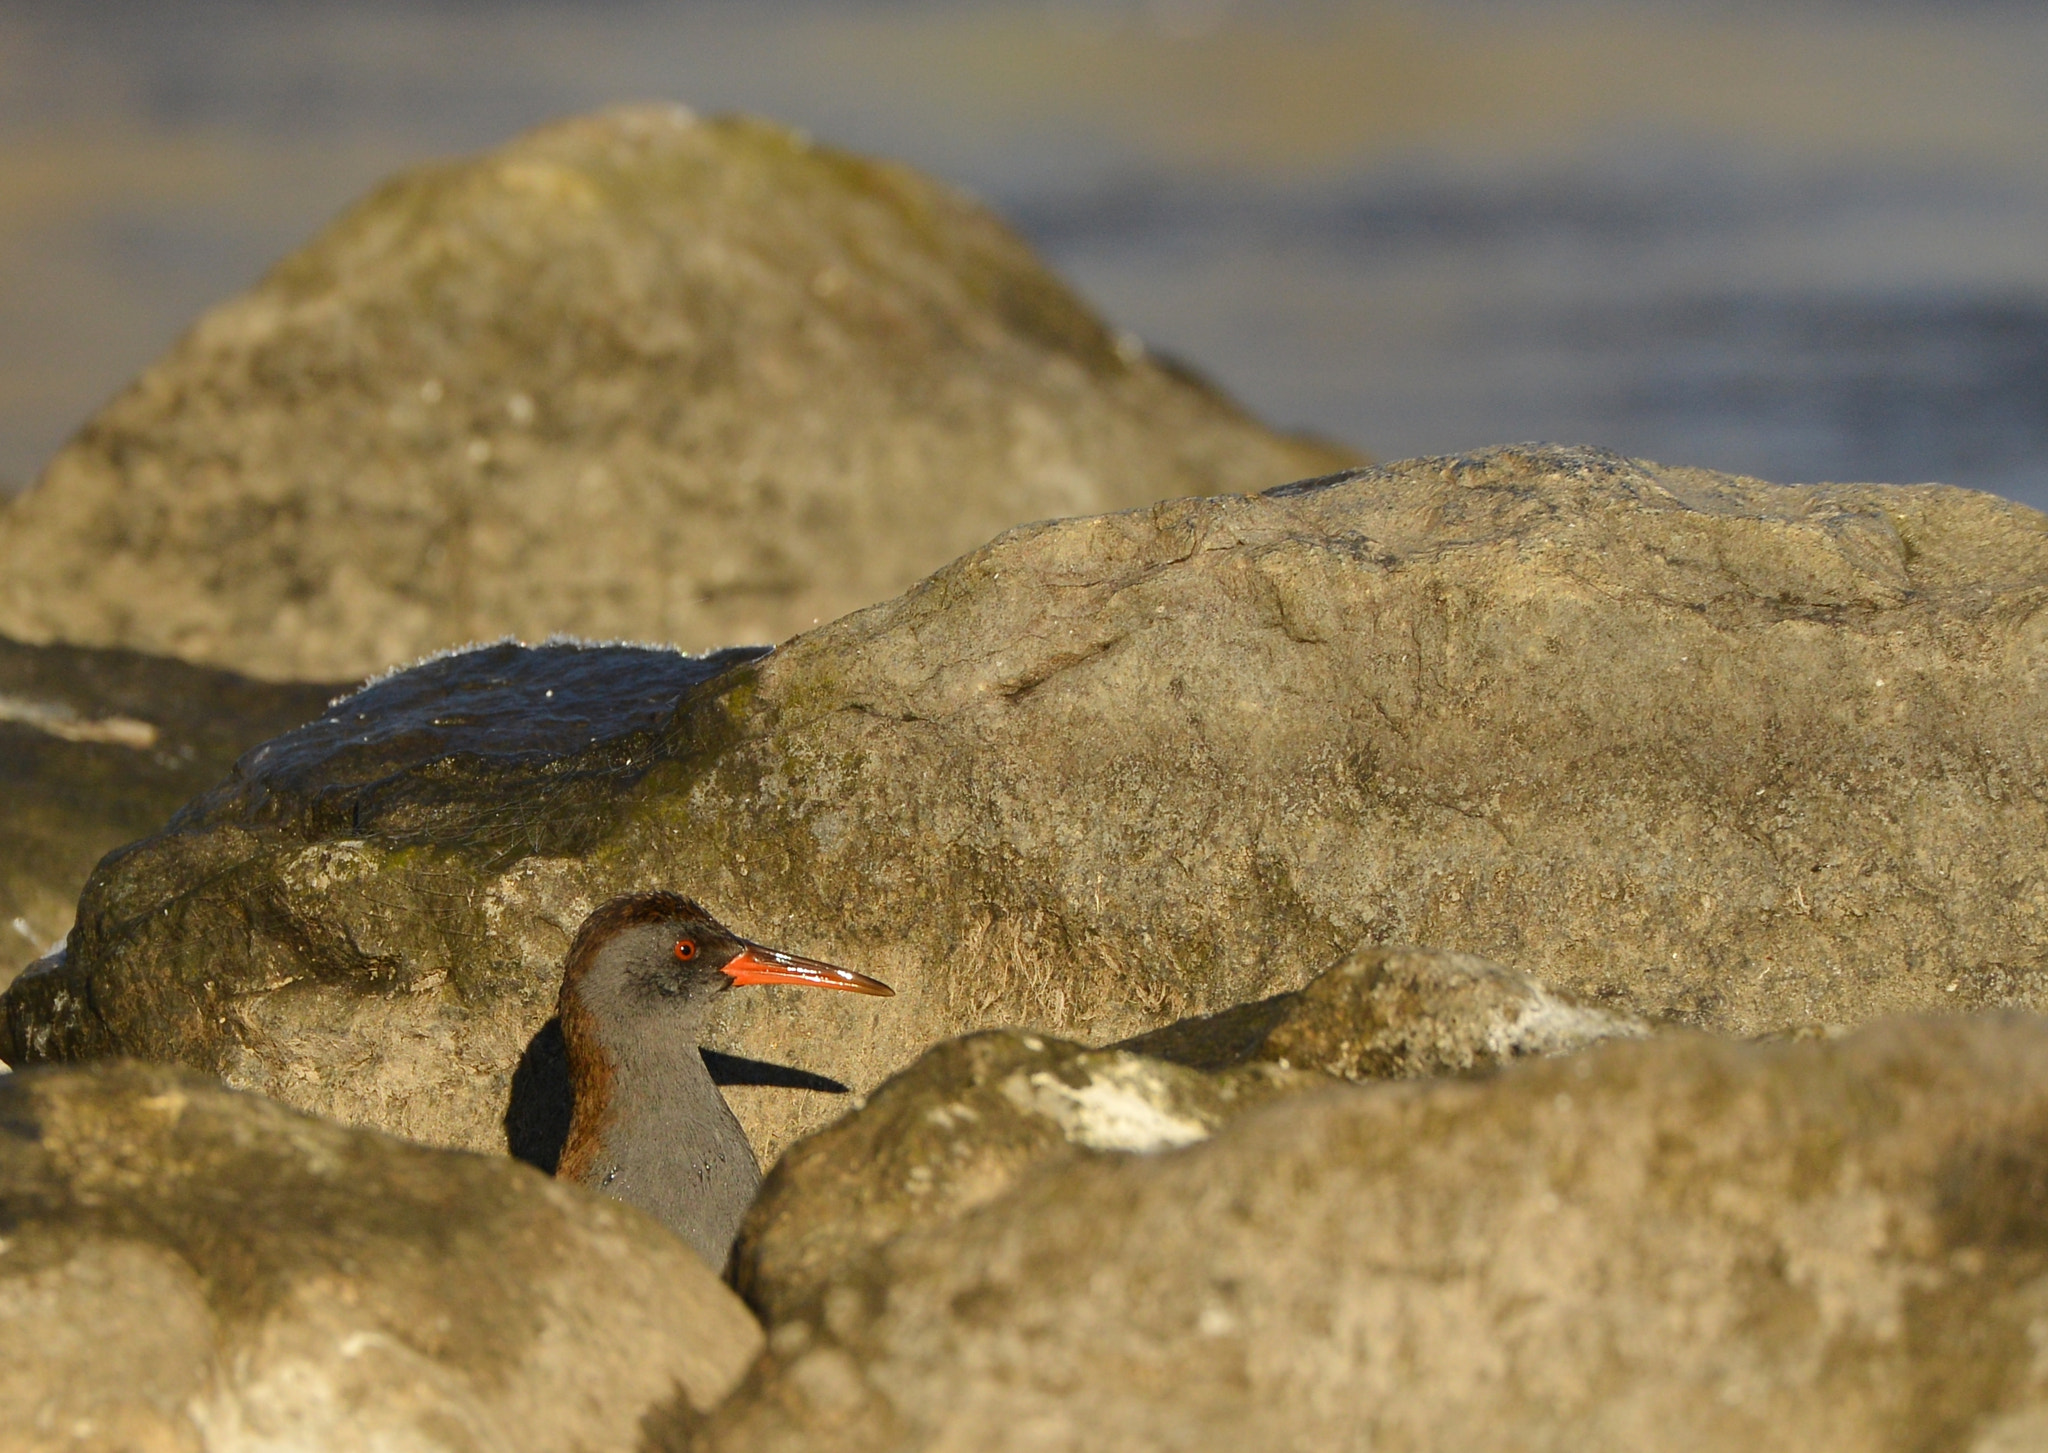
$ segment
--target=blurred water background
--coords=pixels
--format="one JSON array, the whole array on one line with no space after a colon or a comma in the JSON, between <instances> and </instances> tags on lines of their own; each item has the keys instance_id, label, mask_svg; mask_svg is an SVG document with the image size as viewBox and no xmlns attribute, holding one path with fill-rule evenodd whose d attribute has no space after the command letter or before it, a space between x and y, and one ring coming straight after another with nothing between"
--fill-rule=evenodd
<instances>
[{"instance_id":1,"label":"blurred water background","mask_svg":"<svg viewBox=\"0 0 2048 1453\"><path fill-rule=\"evenodd\" d=\"M383 175L424 158L488 148L540 120L631 99L769 114L842 146L900 157L994 203L1114 321L1205 371L1269 421L1339 437L1387 458L1531 439L1603 444L1633 454L1792 481L1856 479L1961 483L2048 505L2048 6L1896 0L1374 0L1049 0L941 4L902 0L346 0L0 0L0 488L26 485L67 435L207 307L239 290Z\"/></svg>"}]
</instances>

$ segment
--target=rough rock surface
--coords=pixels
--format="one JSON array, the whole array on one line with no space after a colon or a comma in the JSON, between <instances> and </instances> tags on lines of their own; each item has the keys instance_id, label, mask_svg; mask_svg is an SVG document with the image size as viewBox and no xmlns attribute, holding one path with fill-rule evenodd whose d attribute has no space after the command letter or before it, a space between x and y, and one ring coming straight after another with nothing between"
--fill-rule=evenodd
<instances>
[{"instance_id":1,"label":"rough rock surface","mask_svg":"<svg viewBox=\"0 0 2048 1453\"><path fill-rule=\"evenodd\" d=\"M1610 1011L1741 1035L1925 1009L2048 1005L2048 609L2048 517L2000 499L1939 487L1780 487L1569 449L1524 448L1390 466L1250 497L1194 499L1011 531L899 598L834 622L689 691L659 727L518 770L401 741L377 785L316 790L319 769L264 800L264 772L103 865L86 888L73 952L61 972L19 979L6 998L9 1044L52 1055L122 1052L193 1063L304 1106L468 1146L501 1144L511 1062L545 1020L568 932L609 893L659 885L691 892L740 933L877 975L899 991L887 1002L780 990L732 996L712 1048L815 1072L864 1092L936 1040L1003 1023L1099 1044L1291 989L1362 940L1478 953ZM834 1113L834 1097L765 1085L730 1094L765 1158Z\"/></svg>"},{"instance_id":2,"label":"rough rock surface","mask_svg":"<svg viewBox=\"0 0 2048 1453\"><path fill-rule=\"evenodd\" d=\"M271 684L130 651L28 645L0 638L0 875L0 988L28 962L60 943L71 927L78 895L95 863L109 850L161 829L179 807L219 781L242 751L319 715L342 687L319 684Z\"/></svg>"},{"instance_id":3,"label":"rough rock surface","mask_svg":"<svg viewBox=\"0 0 2048 1453\"><path fill-rule=\"evenodd\" d=\"M987 1031L938 1045L879 1087L859 1111L791 1147L767 1178L743 1229L732 1259L737 1287L770 1323L796 1315L839 1268L911 1227L957 1217L1004 1194L1028 1170L1062 1158L1091 1153L1149 1153L1199 1142L1235 1116L1276 1096L1328 1085L1321 1074L1262 1064L1209 1073L1116 1049L1092 1050L1071 1042L1013 1031Z\"/></svg>"},{"instance_id":4,"label":"rough rock surface","mask_svg":"<svg viewBox=\"0 0 2048 1453\"><path fill-rule=\"evenodd\" d=\"M180 813L164 836L116 854L108 872L119 880L123 858L171 845L192 874L172 890L191 914L176 979L137 978L136 1024L178 1026L137 1057L186 1060L300 1107L432 1142L498 1149L507 1137L551 1168L549 1155L529 1149L534 1137L567 1133L567 1085L557 1037L532 1044L554 1010L560 958L581 918L603 898L574 897L574 875L550 870L589 849L605 830L604 805L624 779L653 760L650 746L681 694L765 649L737 647L699 657L655 647L501 644L433 659L365 686L314 720L247 753L228 779ZM430 872L436 855L421 850L444 821L415 791L423 785L485 806L469 837L488 859L514 866L514 881L571 894L547 900L555 915L524 930L555 935L533 952L554 956L541 972L523 975L475 952L477 924L413 909L379 929L378 849L397 846ZM62 956L34 964L18 981L26 1010L1 1049L14 1063L126 1051L124 1044L64 1017L89 932L78 935ZM244 858L281 839L321 845L297 857L276 895L250 898L227 886ZM228 977L240 946L274 932L292 940L279 972L252 995ZM317 930L304 911L314 903L356 920ZM522 1055L530 1064L517 1105L508 1102ZM514 888L492 916L526 907ZM218 1054L193 1057L192 1044L212 1040ZM545 877L530 881L517 867L537 863ZM459 901L465 890L451 877L446 891ZM353 964L355 981L327 970Z\"/></svg>"},{"instance_id":5,"label":"rough rock surface","mask_svg":"<svg viewBox=\"0 0 2048 1453\"><path fill-rule=\"evenodd\" d=\"M1193 1144L1238 1114L1275 1096L1326 1087L1332 1075L1359 1080L1482 1074L1524 1056L1569 1053L1604 1039L1641 1037L1646 1025L1575 1001L1476 956L1423 949L1365 947L1341 958L1301 989L1209 1016L1191 1018L1103 1051L1020 1031L987 1031L939 1044L879 1087L859 1110L789 1148L763 1186L734 1251L735 1284L770 1324L790 1318L816 1298L833 1271L909 1228L959 1216L1002 1195L1027 1171L1061 1157L1097 1152L1145 1153Z\"/></svg>"},{"instance_id":6,"label":"rough rock surface","mask_svg":"<svg viewBox=\"0 0 2048 1453\"><path fill-rule=\"evenodd\" d=\"M649 1437L675 1437L730 1389L760 1346L759 1326L703 1262L651 1219L506 1160L429 1149L312 1119L181 1070L123 1064L26 1072L0 1081L0 1442L10 1448L92 1450L451 1450L639 1449Z\"/></svg>"},{"instance_id":7,"label":"rough rock surface","mask_svg":"<svg viewBox=\"0 0 2048 1453\"><path fill-rule=\"evenodd\" d=\"M1581 1002L1475 955L1408 946L1366 946L1346 955L1301 989L1206 1016L1196 1016L1124 1042L1119 1048L1208 1071L1261 1062L1311 1069L1355 1081L1486 1073L1523 1056L1565 1054L1607 1038L1638 1037L1649 1031L1641 1021Z\"/></svg>"},{"instance_id":8,"label":"rough rock surface","mask_svg":"<svg viewBox=\"0 0 2048 1453\"><path fill-rule=\"evenodd\" d=\"M843 1272L820 1300L821 1316L777 1327L765 1358L695 1446L721 1453L794 1449L1187 1450L1407 1448L1706 1453L2039 1448L2048 1437L2048 1371L2039 1352L2048 1312L2048 1026L2029 1016L1895 1020L1841 1040L1753 1047L1680 1034L1523 1064L1489 1080L1412 1082L1282 1098L1177 1153L1062 1161L971 1214L910 1231Z\"/></svg>"},{"instance_id":9,"label":"rough rock surface","mask_svg":"<svg viewBox=\"0 0 2048 1453\"><path fill-rule=\"evenodd\" d=\"M407 173L375 192L246 295L215 310L59 454L34 489L0 510L0 629L30 639L134 646L272 676L357 676L468 640L561 633L673 641L695 649L783 636L891 594L1010 524L1193 494L1259 488L1356 461L1331 447L1272 435L1203 383L1114 334L983 207L907 169L839 153L757 121L699 122L677 108L637 108L553 125L479 159Z\"/></svg>"}]
</instances>

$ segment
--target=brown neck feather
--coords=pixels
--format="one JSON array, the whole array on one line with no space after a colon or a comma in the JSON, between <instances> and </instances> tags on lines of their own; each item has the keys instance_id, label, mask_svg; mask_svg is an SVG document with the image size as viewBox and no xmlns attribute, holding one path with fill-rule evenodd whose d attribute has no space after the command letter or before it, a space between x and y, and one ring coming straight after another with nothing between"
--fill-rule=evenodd
<instances>
[{"instance_id":1,"label":"brown neck feather","mask_svg":"<svg viewBox=\"0 0 2048 1453\"><path fill-rule=\"evenodd\" d=\"M594 1017L565 981L558 1008L572 1097L572 1121L555 1171L559 1179L582 1182L591 1174L601 1150L604 1134L616 1112L613 1092L617 1064L599 1040Z\"/></svg>"},{"instance_id":2,"label":"brown neck feather","mask_svg":"<svg viewBox=\"0 0 2048 1453\"><path fill-rule=\"evenodd\" d=\"M646 923L710 917L697 903L678 894L663 891L623 895L603 904L582 923L565 960L558 1010L572 1095L572 1121L556 1170L557 1178L581 1182L592 1172L600 1155L605 1134L616 1114L615 1083L618 1063L604 1046L595 1016L584 1003L578 989L605 944L618 932Z\"/></svg>"}]
</instances>

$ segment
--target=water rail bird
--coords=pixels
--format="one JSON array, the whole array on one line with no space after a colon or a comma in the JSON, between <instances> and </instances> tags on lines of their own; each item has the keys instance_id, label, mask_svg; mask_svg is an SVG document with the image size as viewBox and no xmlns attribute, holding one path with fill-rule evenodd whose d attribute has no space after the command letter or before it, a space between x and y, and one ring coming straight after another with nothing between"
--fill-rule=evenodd
<instances>
[{"instance_id":1,"label":"water rail bird","mask_svg":"<svg viewBox=\"0 0 2048 1453\"><path fill-rule=\"evenodd\" d=\"M570 1126L556 1174L648 1211L679 1234L720 1270L761 1180L761 1170L741 1126L706 1068L698 1045L719 995L737 986L787 984L892 996L889 986L854 971L761 947L732 933L692 899L660 890L619 896L600 906L581 924L564 962L559 1015L573 1100Z\"/></svg>"}]
</instances>

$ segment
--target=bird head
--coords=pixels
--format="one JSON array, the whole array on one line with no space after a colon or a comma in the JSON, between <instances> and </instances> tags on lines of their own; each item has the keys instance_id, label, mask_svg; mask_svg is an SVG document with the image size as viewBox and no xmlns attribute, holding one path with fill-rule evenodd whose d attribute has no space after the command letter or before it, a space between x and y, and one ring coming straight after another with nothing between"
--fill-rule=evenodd
<instances>
[{"instance_id":1,"label":"bird head","mask_svg":"<svg viewBox=\"0 0 2048 1453\"><path fill-rule=\"evenodd\" d=\"M579 929L566 960L561 993L565 1035L573 1033L570 1020L581 1012L603 1021L645 1022L678 1018L702 1021L717 995L738 986L788 984L876 995L894 994L887 985L859 973L815 960L762 947L733 933L693 900L671 892L645 892L616 897L593 912Z\"/></svg>"}]
</instances>

